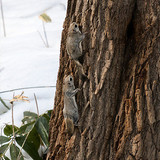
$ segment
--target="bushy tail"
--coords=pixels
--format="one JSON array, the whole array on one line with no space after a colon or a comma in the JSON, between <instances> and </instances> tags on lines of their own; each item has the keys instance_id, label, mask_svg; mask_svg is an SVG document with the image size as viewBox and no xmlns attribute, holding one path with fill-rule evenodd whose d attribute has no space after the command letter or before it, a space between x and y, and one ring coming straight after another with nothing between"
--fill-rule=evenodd
<instances>
[{"instance_id":1,"label":"bushy tail","mask_svg":"<svg viewBox=\"0 0 160 160\"><path fill-rule=\"evenodd\" d=\"M74 131L74 126L73 121L69 118L65 118L65 124L66 130L68 134L72 135Z\"/></svg>"},{"instance_id":2,"label":"bushy tail","mask_svg":"<svg viewBox=\"0 0 160 160\"><path fill-rule=\"evenodd\" d=\"M86 78L87 78L86 74L84 72L82 64L77 60L75 60L75 62L78 68L78 70L80 74L81 75Z\"/></svg>"}]
</instances>

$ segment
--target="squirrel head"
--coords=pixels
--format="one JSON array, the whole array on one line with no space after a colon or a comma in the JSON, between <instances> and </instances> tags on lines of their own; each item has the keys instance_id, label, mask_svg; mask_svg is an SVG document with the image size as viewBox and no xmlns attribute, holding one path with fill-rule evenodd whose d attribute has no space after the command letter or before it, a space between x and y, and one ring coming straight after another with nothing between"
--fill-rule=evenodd
<instances>
[{"instance_id":1,"label":"squirrel head","mask_svg":"<svg viewBox=\"0 0 160 160\"><path fill-rule=\"evenodd\" d=\"M74 86L74 80L72 75L67 75L69 76L65 77L64 81L64 85L68 88L73 88Z\"/></svg>"},{"instance_id":2,"label":"squirrel head","mask_svg":"<svg viewBox=\"0 0 160 160\"><path fill-rule=\"evenodd\" d=\"M74 33L79 33L80 32L79 27L79 25L75 22L74 22L70 24L69 30L69 34Z\"/></svg>"}]
</instances>

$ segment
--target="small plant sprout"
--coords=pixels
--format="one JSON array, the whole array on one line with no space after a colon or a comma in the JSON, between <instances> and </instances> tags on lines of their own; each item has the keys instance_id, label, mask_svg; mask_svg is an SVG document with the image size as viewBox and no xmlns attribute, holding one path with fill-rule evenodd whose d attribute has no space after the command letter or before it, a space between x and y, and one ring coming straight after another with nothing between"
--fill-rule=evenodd
<instances>
[{"instance_id":1,"label":"small plant sprout","mask_svg":"<svg viewBox=\"0 0 160 160\"><path fill-rule=\"evenodd\" d=\"M50 23L52 21L50 17L45 13L41 14L39 17L42 21L43 30L44 34L45 40L43 38L41 34L39 33L41 32L38 32L45 46L48 48L49 46L47 35L45 25L45 23Z\"/></svg>"},{"instance_id":2,"label":"small plant sprout","mask_svg":"<svg viewBox=\"0 0 160 160\"><path fill-rule=\"evenodd\" d=\"M22 125L19 127L15 126L14 121L14 113L13 115L14 106L15 102L24 101L25 101L29 102L28 97L23 96L24 92L23 92L19 95L14 95L13 93L13 97L11 101L10 99L11 107L12 119L12 123L11 125L7 124L5 126L2 130L0 127L0 160L9 160L9 159L6 155L7 151L10 151L10 159L13 160L24 160L24 157L25 158L21 151L25 151L33 160L42 160L43 158L44 151L42 152L42 156L39 152L39 149L43 146L47 151L49 147L49 140L48 142L49 132L49 122L52 110L50 110L40 115L39 114L38 104L36 95L34 94L35 101L36 103L37 113L26 111L23 114L24 116L22 120ZM3 129L3 133L2 135L2 131Z\"/></svg>"}]
</instances>

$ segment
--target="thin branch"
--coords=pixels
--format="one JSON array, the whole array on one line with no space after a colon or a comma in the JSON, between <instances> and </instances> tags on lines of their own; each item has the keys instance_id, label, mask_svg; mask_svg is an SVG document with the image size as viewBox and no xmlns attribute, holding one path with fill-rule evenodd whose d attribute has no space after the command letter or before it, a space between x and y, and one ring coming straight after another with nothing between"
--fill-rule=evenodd
<instances>
[{"instance_id":1,"label":"thin branch","mask_svg":"<svg viewBox=\"0 0 160 160\"><path fill-rule=\"evenodd\" d=\"M46 48L47 46L47 45L40 32L38 31L37 31L40 36L40 37L42 40L45 46Z\"/></svg>"},{"instance_id":2,"label":"thin branch","mask_svg":"<svg viewBox=\"0 0 160 160\"><path fill-rule=\"evenodd\" d=\"M15 139L14 126L14 121L13 108L13 103L11 103L12 105L11 104L12 117L12 125L13 135L14 140ZM13 93L13 97L14 99L14 95Z\"/></svg>"},{"instance_id":3,"label":"thin branch","mask_svg":"<svg viewBox=\"0 0 160 160\"><path fill-rule=\"evenodd\" d=\"M6 37L6 33L5 24L3 11L3 7L2 0L0 0L1 4L1 12L3 25L4 35L4 37Z\"/></svg>"},{"instance_id":4,"label":"thin branch","mask_svg":"<svg viewBox=\"0 0 160 160\"><path fill-rule=\"evenodd\" d=\"M39 118L39 110L38 105L37 98L34 92L34 96L36 104L37 112Z\"/></svg>"},{"instance_id":5,"label":"thin branch","mask_svg":"<svg viewBox=\"0 0 160 160\"><path fill-rule=\"evenodd\" d=\"M44 22L43 20L42 22L44 34L46 41L46 46L48 49L49 45L48 40L45 27Z\"/></svg>"},{"instance_id":6,"label":"thin branch","mask_svg":"<svg viewBox=\"0 0 160 160\"><path fill-rule=\"evenodd\" d=\"M16 145L15 138L14 124L14 118L13 109L13 105L14 103L12 101L11 105L12 103L11 107L12 113L12 123L13 137L13 141L14 145ZM16 146L14 149L15 149L15 154L17 151L16 150ZM13 94L13 99L14 97L14 92Z\"/></svg>"},{"instance_id":7,"label":"thin branch","mask_svg":"<svg viewBox=\"0 0 160 160\"><path fill-rule=\"evenodd\" d=\"M11 92L21 90L29 89L42 88L55 88L57 86L36 86L34 87L27 87L14 89L11 90L1 91L0 94L3 93Z\"/></svg>"}]
</instances>

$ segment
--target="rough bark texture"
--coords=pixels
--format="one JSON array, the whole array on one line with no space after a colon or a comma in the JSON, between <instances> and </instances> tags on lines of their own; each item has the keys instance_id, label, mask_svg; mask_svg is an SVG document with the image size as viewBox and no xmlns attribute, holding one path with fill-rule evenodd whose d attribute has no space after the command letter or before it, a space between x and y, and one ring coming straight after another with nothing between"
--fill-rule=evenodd
<instances>
[{"instance_id":1,"label":"rough bark texture","mask_svg":"<svg viewBox=\"0 0 160 160\"><path fill-rule=\"evenodd\" d=\"M140 159L147 160L160 160L160 35L159 31L160 17L160 9L159 0L80 0L68 0L68 5L66 18L64 24L64 29L62 33L62 37L60 59L60 66L58 76L54 108L50 122L50 144L49 159L62 160L115 160L119 159L126 160L136 160ZM68 137L64 130L65 128L63 120L63 100L62 87L64 75L72 73L75 79L75 86L82 89L77 95L77 101L79 108L79 113L80 117L79 122L80 127L75 129L73 136ZM83 43L83 51L84 55L81 60L84 69L90 80L83 81L79 79L76 66L70 61L66 51L66 45L67 31L70 23L74 21L78 23L82 26L82 32L88 33Z\"/></svg>"}]
</instances>

